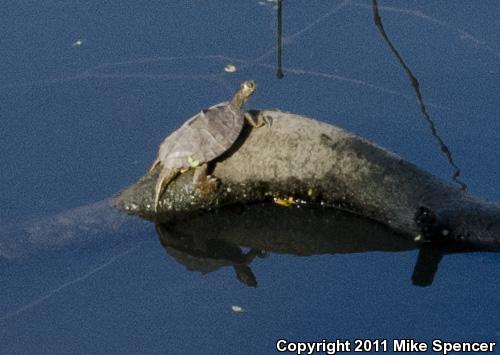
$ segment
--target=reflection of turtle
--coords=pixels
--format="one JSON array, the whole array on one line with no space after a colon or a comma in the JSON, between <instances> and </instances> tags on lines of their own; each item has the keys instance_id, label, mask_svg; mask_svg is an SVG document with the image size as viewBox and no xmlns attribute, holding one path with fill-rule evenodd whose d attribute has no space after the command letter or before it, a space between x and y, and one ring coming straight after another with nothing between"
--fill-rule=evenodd
<instances>
[{"instance_id":1,"label":"reflection of turtle","mask_svg":"<svg viewBox=\"0 0 500 355\"><path fill-rule=\"evenodd\" d=\"M256 119L241 110L243 105L255 90L256 84L252 81L245 81L230 102L221 103L202 111L187 121L162 142L156 159L150 168L150 172L161 164L161 170L155 188L155 209L157 209L161 195L169 183L180 173L195 167L193 182L195 188L202 190L210 190L214 188L217 179L207 176L207 163L222 155L235 143L243 128L245 121L255 127L261 127L265 122L260 116Z\"/></svg>"},{"instance_id":2,"label":"reflection of turtle","mask_svg":"<svg viewBox=\"0 0 500 355\"><path fill-rule=\"evenodd\" d=\"M244 284L251 287L257 287L257 280L249 265L253 261L255 257L264 257L265 253L263 251L251 248L246 254L238 245L223 240L215 239L206 239L200 235L192 236L174 234L166 225L157 224L156 229L162 245L169 254L191 271L198 271L204 274L212 272L226 266L232 266L235 271L237 279Z\"/></svg>"}]
</instances>

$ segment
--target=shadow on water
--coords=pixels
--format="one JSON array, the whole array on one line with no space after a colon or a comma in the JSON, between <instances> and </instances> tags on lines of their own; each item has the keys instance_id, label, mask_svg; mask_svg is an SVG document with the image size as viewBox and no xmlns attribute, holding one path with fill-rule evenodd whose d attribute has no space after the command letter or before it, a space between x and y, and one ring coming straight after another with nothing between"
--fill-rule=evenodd
<instances>
[{"instance_id":1,"label":"shadow on water","mask_svg":"<svg viewBox=\"0 0 500 355\"><path fill-rule=\"evenodd\" d=\"M416 95L421 113L426 121L429 125L433 136L437 142L442 152L445 156L453 170L452 178L454 182L458 184L463 191L467 190L467 185L459 179L460 174L460 170L454 161L450 150L440 135L438 134L436 126L433 120L427 110L420 88L420 84L418 80L404 60L401 55L392 42L389 37L383 26L380 14L377 0L372 0L373 10L373 17L375 25L385 41L397 59L399 63L409 78Z\"/></svg>"},{"instance_id":2,"label":"shadow on water","mask_svg":"<svg viewBox=\"0 0 500 355\"><path fill-rule=\"evenodd\" d=\"M350 254L372 252L400 252L420 249L412 277L413 284L419 286L430 286L438 269L438 265L445 254L472 251L456 245L418 244L374 221L351 213L329 208L304 208L290 207L286 208L270 204L256 204L228 208L183 219L167 224L158 224L156 228L160 241L166 252L190 271L206 274L227 266L234 268L238 280L248 286L257 287L257 278L249 267L256 257L262 258L275 254L283 254L304 257L318 255Z\"/></svg>"}]
</instances>

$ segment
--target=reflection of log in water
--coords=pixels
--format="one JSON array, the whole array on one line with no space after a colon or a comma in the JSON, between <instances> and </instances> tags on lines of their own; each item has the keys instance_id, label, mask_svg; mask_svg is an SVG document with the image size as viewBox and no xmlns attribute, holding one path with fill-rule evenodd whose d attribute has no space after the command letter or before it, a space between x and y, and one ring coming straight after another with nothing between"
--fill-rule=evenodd
<instances>
[{"instance_id":1,"label":"reflection of log in water","mask_svg":"<svg viewBox=\"0 0 500 355\"><path fill-rule=\"evenodd\" d=\"M243 283L254 288L257 284L257 279L249 266L256 256L262 257L267 253L289 254L300 256L309 256L323 254L354 253L373 251L402 251L416 248L417 244L400 237L381 224L352 214L329 208L312 208L281 207L271 204L266 203L244 206L231 206L212 213L207 213L163 225L157 225L157 230L161 243L167 252L189 270L205 273L212 272L224 267L234 267L237 278ZM242 247L251 248L248 253L243 252Z\"/></svg>"},{"instance_id":2,"label":"reflection of log in water","mask_svg":"<svg viewBox=\"0 0 500 355\"><path fill-rule=\"evenodd\" d=\"M427 110L423 97L420 90L420 85L418 80L406 63L395 46L389 38L383 26L381 17L379 11L377 0L372 0L373 6L373 15L375 24L377 28L393 53L401 66L409 78L412 86L415 92L421 113L431 129L431 133L440 146L441 151L445 156L453 170L452 178L465 192L467 186L464 182L460 180L460 170L454 161L450 150L442 138L438 133L435 124Z\"/></svg>"},{"instance_id":3,"label":"reflection of log in water","mask_svg":"<svg viewBox=\"0 0 500 355\"><path fill-rule=\"evenodd\" d=\"M285 207L269 203L262 203L245 206L231 206L215 211L175 221L164 225L161 237L165 240L169 240L169 246L177 243L178 247L181 240L188 240L196 246L203 245L208 240L219 240L235 244L242 247L247 247L274 253L304 256L327 254L360 253L370 251L402 251L415 249L420 245L404 238L380 223L354 214L335 209L318 207L314 208L293 206Z\"/></svg>"},{"instance_id":4,"label":"reflection of log in water","mask_svg":"<svg viewBox=\"0 0 500 355\"><path fill-rule=\"evenodd\" d=\"M243 206L232 206L162 225L157 225L158 236L166 252L190 271L196 271L204 274L215 271L223 267L234 267L237 278L243 283L254 288L257 284L258 275L254 275L250 267L256 256L261 257L267 254L285 254L299 256L307 256L327 254L345 254L377 251L396 252L413 250L421 247L412 278L414 285L427 286L431 285L443 255L466 250L430 244L421 245L401 237L382 224L360 216L330 208L285 207L265 203ZM251 249L246 253L242 250L243 246Z\"/></svg>"},{"instance_id":5,"label":"reflection of log in water","mask_svg":"<svg viewBox=\"0 0 500 355\"><path fill-rule=\"evenodd\" d=\"M66 250L75 250L92 246L101 248L108 243L121 243L129 237L134 237L134 233L140 233L137 229L137 220L130 219L117 211L113 206L113 199L109 198L99 202L66 211L56 215L13 225L2 226L0 230L0 259L10 260L60 252Z\"/></svg>"}]
</instances>

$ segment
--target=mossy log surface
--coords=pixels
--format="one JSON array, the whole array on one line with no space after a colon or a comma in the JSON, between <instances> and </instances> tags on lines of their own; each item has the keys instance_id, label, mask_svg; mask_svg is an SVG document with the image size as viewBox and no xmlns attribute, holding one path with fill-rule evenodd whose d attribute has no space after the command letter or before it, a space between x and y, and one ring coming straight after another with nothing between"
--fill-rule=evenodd
<instances>
[{"instance_id":1,"label":"mossy log surface","mask_svg":"<svg viewBox=\"0 0 500 355\"><path fill-rule=\"evenodd\" d=\"M193 191L192 172L183 173L169 185L160 202L157 214L153 209L154 188L159 169L145 175L135 184L120 193L115 202L120 210L159 222L166 222L203 211L234 204L244 204L289 197L311 204L320 204L353 212L380 222L397 232L414 239L422 234L422 225L417 223L416 215L422 207L432 212L434 218L429 227L446 239L481 245L500 245L500 206L469 195L386 150L362 138L337 127L298 115L277 111L261 111L272 121L272 125L258 128L245 127L237 143L222 157L211 164L212 174L220 180L220 189L209 196L202 196Z\"/></svg>"}]
</instances>

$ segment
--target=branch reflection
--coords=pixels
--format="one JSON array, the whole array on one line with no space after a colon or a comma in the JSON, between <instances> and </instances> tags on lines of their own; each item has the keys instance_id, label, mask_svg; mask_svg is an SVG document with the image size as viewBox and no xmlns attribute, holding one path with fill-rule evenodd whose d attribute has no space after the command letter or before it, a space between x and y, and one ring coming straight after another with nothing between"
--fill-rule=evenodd
<instances>
[{"instance_id":1,"label":"branch reflection","mask_svg":"<svg viewBox=\"0 0 500 355\"><path fill-rule=\"evenodd\" d=\"M282 34L282 5L283 1L282 0L278 0L277 17L277 78L281 80L284 76L284 75L282 67L282 51L283 47Z\"/></svg>"},{"instance_id":2,"label":"branch reflection","mask_svg":"<svg viewBox=\"0 0 500 355\"><path fill-rule=\"evenodd\" d=\"M400 54L388 36L383 26L381 17L379 11L377 0L372 0L373 8L373 16L375 24L377 28L395 56L409 78L416 95L419 104L419 108L424 118L430 126L432 134L438 143L442 152L445 156L453 170L452 179L460 186L463 191L467 190L467 185L459 179L460 174L460 170L454 161L450 150L438 133L435 124L426 108L422 94L421 94L419 81L405 62Z\"/></svg>"}]
</instances>

